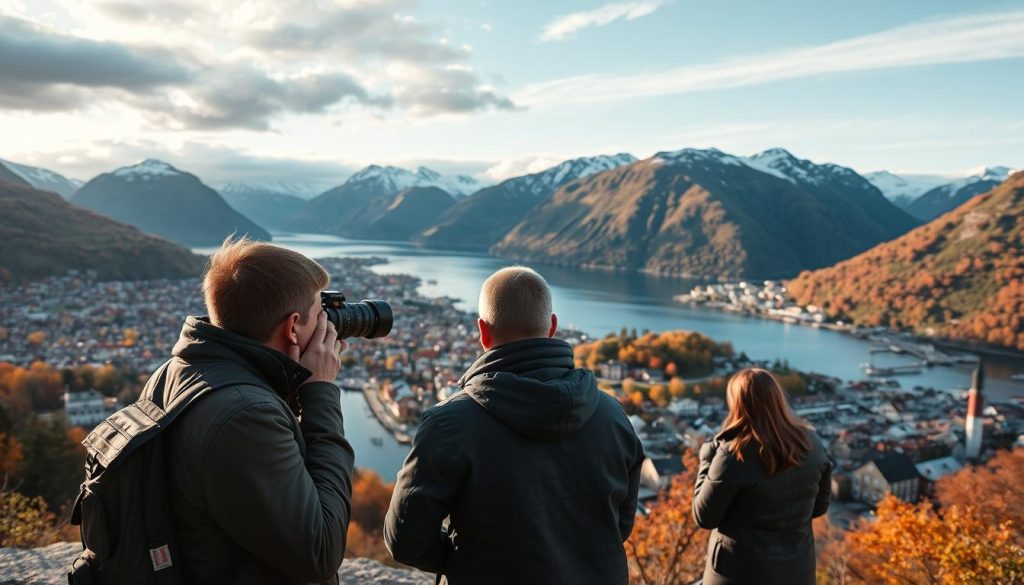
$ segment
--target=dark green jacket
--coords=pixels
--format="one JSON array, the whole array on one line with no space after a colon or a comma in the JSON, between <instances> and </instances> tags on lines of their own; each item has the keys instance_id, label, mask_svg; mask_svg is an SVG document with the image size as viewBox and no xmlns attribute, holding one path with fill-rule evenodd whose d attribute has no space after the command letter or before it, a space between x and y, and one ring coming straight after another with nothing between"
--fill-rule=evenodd
<instances>
[{"instance_id":1,"label":"dark green jacket","mask_svg":"<svg viewBox=\"0 0 1024 585\"><path fill-rule=\"evenodd\" d=\"M344 437L339 387L329 383L301 384L311 373L286 356L262 344L214 326L204 319L188 316L163 379L153 386L169 399L186 388L206 385L218 388L193 403L166 432L171 505L181 550L184 581L191 584L284 584L337 581L337 571L344 556L350 512L353 451Z\"/></svg>"},{"instance_id":2,"label":"dark green jacket","mask_svg":"<svg viewBox=\"0 0 1024 585\"><path fill-rule=\"evenodd\" d=\"M742 462L729 449L732 437L720 435L702 446L693 500L693 516L699 526L713 530L709 541L703 585L813 585L815 581L815 551L811 520L827 511L830 502L831 462L816 434L809 431L811 449L800 465L770 476L757 453L758 446L752 442L744 451Z\"/></svg>"},{"instance_id":3,"label":"dark green jacket","mask_svg":"<svg viewBox=\"0 0 1024 585\"><path fill-rule=\"evenodd\" d=\"M572 346L558 339L531 339L504 345L482 354L462 378L463 391L424 413L409 456L400 471L385 524L385 542L396 561L446 576L450 584L531 585L557 584L624 585L627 581L627 567L623 544L633 528L643 450L618 401L598 390L592 371L574 368ZM442 533L442 521L450 516L447 535Z\"/></svg>"}]
</instances>

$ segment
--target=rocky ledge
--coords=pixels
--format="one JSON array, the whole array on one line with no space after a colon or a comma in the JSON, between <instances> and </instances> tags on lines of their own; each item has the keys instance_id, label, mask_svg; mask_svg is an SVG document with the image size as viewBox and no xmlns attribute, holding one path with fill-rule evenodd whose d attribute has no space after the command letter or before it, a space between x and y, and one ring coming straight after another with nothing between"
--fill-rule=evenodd
<instances>
[{"instance_id":1,"label":"rocky ledge","mask_svg":"<svg viewBox=\"0 0 1024 585\"><path fill-rule=\"evenodd\" d=\"M77 543L57 543L44 547L32 549L0 548L0 585L24 584L29 585L63 585L67 583L66 569L81 550L81 545ZM389 567L372 560L361 558L345 560L338 572L342 585L432 585L434 581L433 577L425 573Z\"/></svg>"}]
</instances>

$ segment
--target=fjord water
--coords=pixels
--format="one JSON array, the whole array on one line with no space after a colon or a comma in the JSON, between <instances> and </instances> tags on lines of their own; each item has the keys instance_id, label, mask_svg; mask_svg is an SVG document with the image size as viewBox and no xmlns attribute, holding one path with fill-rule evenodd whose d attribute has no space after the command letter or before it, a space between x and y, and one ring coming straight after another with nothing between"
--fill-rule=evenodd
<instances>
[{"instance_id":1,"label":"fjord water","mask_svg":"<svg viewBox=\"0 0 1024 585\"><path fill-rule=\"evenodd\" d=\"M672 296L689 291L697 281L633 273L590 270L535 264L551 285L555 311L562 325L574 327L592 336L601 336L624 327L655 331L679 329L697 331L719 341L730 341L737 352L744 351L753 359L785 359L794 367L850 380L866 378L858 365L868 360L870 343L841 333L823 329L743 316L674 303ZM481 254L421 248L407 243L353 240L324 235L275 233L273 242L314 258L341 256L385 258L389 262L372 267L379 273L407 273L422 278L421 292L428 296L447 296L461 299L461 308L475 310L479 288L484 279L495 270L512 262ZM357 464L377 470L387 479L393 478L407 449L394 442L372 417L360 394L347 393L343 399L346 428L357 454ZM1024 394L1024 383L1009 380L1012 373L1024 371L1024 360L985 357L986 393L992 401ZM965 389L970 386L970 367L932 367L921 374L898 377L904 388L923 386L946 390ZM906 358L886 354L875 358L880 365L896 365ZM343 291L353 299L362 298L360 290ZM371 444L373 438L384 438L382 447Z\"/></svg>"}]
</instances>

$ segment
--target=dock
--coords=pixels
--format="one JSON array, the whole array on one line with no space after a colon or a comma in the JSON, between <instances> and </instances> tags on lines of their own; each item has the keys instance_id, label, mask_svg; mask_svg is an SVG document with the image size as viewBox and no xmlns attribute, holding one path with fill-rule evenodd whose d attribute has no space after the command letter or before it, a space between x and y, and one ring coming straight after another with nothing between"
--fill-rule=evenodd
<instances>
[{"instance_id":1,"label":"dock","mask_svg":"<svg viewBox=\"0 0 1024 585\"><path fill-rule=\"evenodd\" d=\"M361 389L366 401L374 415L383 427L390 432L397 442L404 445L411 444L412 440L406 425L398 422L390 414L380 398L375 387L368 384Z\"/></svg>"}]
</instances>

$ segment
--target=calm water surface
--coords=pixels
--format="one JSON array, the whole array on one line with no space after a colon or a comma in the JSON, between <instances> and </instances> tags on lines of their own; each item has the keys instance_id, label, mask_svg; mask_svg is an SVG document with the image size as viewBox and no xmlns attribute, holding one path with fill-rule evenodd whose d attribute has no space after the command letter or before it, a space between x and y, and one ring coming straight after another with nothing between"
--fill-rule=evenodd
<instances>
[{"instance_id":1,"label":"calm water surface","mask_svg":"<svg viewBox=\"0 0 1024 585\"><path fill-rule=\"evenodd\" d=\"M535 264L552 286L554 308L560 322L598 337L625 327L658 331L677 329L694 330L719 341L726 341L755 359L787 359L792 366L849 380L866 378L858 365L868 360L870 343L837 332L736 315L673 303L672 296L689 290L698 282L631 273L617 273ZM388 263L372 267L379 273L407 273L422 278L421 293L430 296L448 296L460 299L462 308L475 311L479 287L488 275L510 262L480 254L420 248L407 243L352 240L323 235L274 233L274 242L314 258L340 256L387 258ZM408 449L398 444L378 425L359 393L345 393L342 400L346 418L346 429L356 451L357 465L371 468L392 479ZM991 401L1024 394L1024 383L1010 380L1012 373L1024 372L1024 360L1005 358L985 358L986 392ZM922 374L899 377L904 387L919 385L947 389L969 388L971 370L966 367L938 367L925 370ZM876 358L876 363L888 366L906 358L888 355ZM359 290L345 291L352 298L361 298ZM372 445L373 438L383 438L382 446Z\"/></svg>"}]
</instances>

